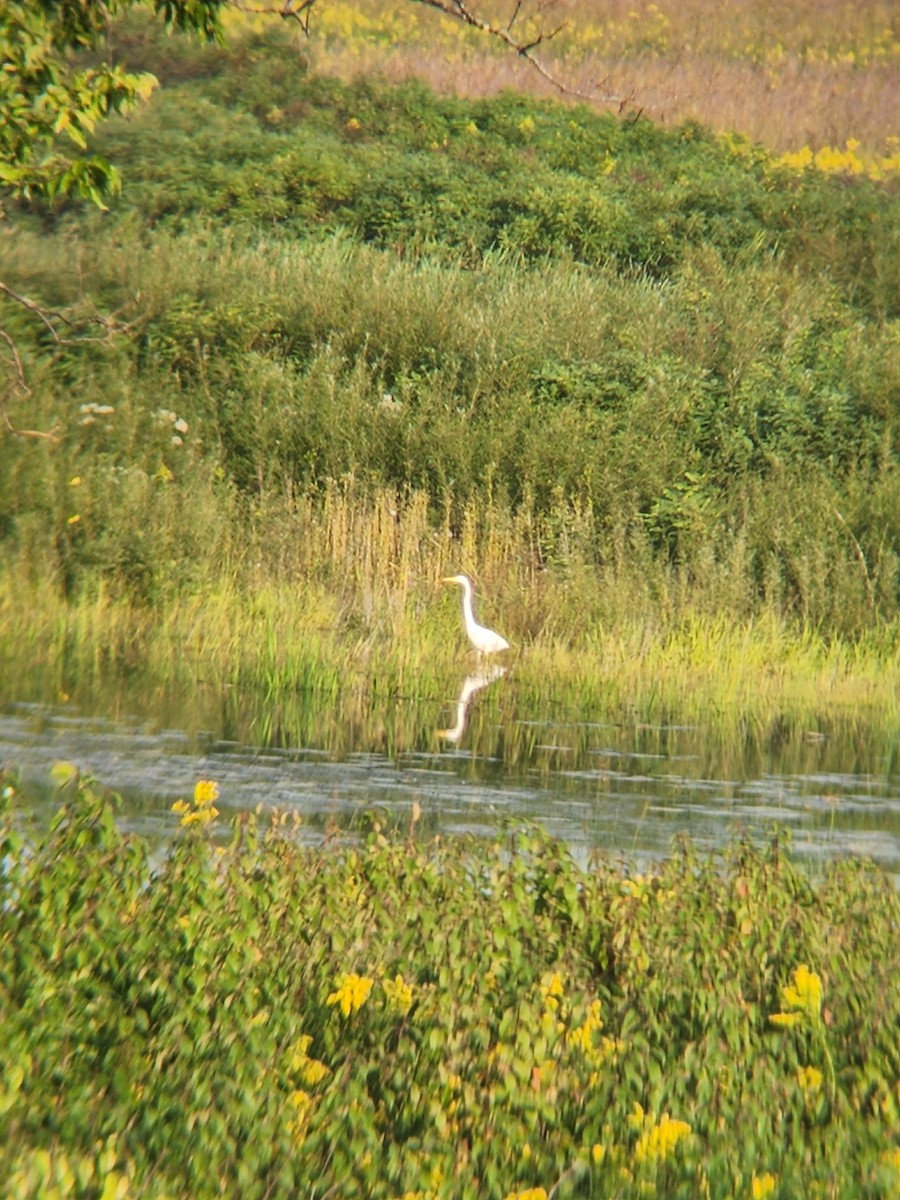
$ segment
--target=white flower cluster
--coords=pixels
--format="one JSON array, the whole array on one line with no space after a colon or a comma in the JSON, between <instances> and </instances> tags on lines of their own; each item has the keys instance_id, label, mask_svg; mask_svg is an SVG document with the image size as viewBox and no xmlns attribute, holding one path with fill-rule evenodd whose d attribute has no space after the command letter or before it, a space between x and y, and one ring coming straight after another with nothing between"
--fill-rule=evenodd
<instances>
[{"instance_id":1,"label":"white flower cluster","mask_svg":"<svg viewBox=\"0 0 900 1200\"><path fill-rule=\"evenodd\" d=\"M173 431L170 444L178 446L183 444L183 439L181 435L187 434L189 427L188 422L182 418L178 417L176 413L170 410L161 408L156 411L156 417L160 424L171 427Z\"/></svg>"},{"instance_id":2,"label":"white flower cluster","mask_svg":"<svg viewBox=\"0 0 900 1200\"><path fill-rule=\"evenodd\" d=\"M97 422L98 417L111 415L115 410L113 406L102 404L89 403L80 405L79 412L81 417L80 424L84 426L91 425Z\"/></svg>"}]
</instances>

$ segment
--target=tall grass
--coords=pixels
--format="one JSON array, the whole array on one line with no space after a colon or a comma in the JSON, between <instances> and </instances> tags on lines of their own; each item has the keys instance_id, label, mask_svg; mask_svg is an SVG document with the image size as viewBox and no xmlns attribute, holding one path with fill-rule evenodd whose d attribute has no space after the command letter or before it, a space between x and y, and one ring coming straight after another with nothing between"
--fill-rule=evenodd
<instances>
[{"instance_id":1,"label":"tall grass","mask_svg":"<svg viewBox=\"0 0 900 1200\"><path fill-rule=\"evenodd\" d=\"M6 397L13 428L52 431L53 438L6 437L0 471L3 633L12 663L29 659L67 692L67 680L133 669L167 687L195 677L271 691L318 675L334 689L352 672L390 691L424 670L449 671L462 648L457 610L435 581L461 569L475 577L488 609L481 614L522 649L521 678L568 674L588 697L596 679L616 679L632 696L707 694L718 669L720 693L781 696L795 687L864 696L880 662L874 693L890 708L900 612L900 485L897 474L896 198L890 185L794 175L740 142L725 144L692 127L675 133L513 97L474 106L368 80L347 88L286 66L264 42L258 55L219 51L212 77L197 84L198 61L138 126L110 131L113 146L130 147L137 215L58 213L38 230L26 212L5 244L6 278L51 309L114 312L124 327L103 342L70 330L57 342L31 313L3 299L3 318L19 345L31 390ZM272 132L268 106L292 96L307 105ZM242 153L254 128L272 153L265 171ZM203 112L203 137L186 160L183 127Z\"/></svg>"},{"instance_id":2,"label":"tall grass","mask_svg":"<svg viewBox=\"0 0 900 1200\"><path fill-rule=\"evenodd\" d=\"M492 594L529 597L512 619L512 636L578 642L581 628L644 614L665 626L684 611L749 619L772 610L784 622L854 638L897 618L897 494L890 401L896 373L892 329L860 322L830 291L765 262L728 272L714 255L694 255L674 280L658 281L549 265L525 273L501 259L478 271L410 262L339 239L317 246L181 236L142 249L130 236L104 244L95 287L111 296L140 292L144 332L129 345L70 347L63 370L51 369L32 398L9 407L13 422L61 429L62 443L11 442L2 481L9 568L18 580L51 582L72 597L96 575L113 594L150 606L215 587L218 573L257 589L289 580L336 592L363 634L390 629L424 585L449 569L470 570ZM66 243L22 239L23 278L34 289L59 267Z\"/></svg>"},{"instance_id":3,"label":"tall grass","mask_svg":"<svg viewBox=\"0 0 900 1200\"><path fill-rule=\"evenodd\" d=\"M473 573L479 588L479 616L509 636L514 694L525 716L550 703L577 717L600 712L613 719L670 719L730 722L794 711L815 728L825 711L860 714L883 731L897 723L898 623L852 644L797 631L773 607L741 620L710 605L701 588L656 573L654 597L646 579L621 572L612 579L586 564L541 568L527 539L540 537L541 520L498 509L484 515L468 509L456 534L445 512L442 524L429 524L425 495L381 491L368 501L335 484L322 498L260 508L251 536L234 537L225 560L197 563L197 586L148 607L96 579L69 598L31 577L24 562L9 565L0 584L0 656L4 663L4 687L23 699L78 698L86 707L119 695L124 681L133 711L178 711L192 728L202 712L231 694L239 721L251 712L264 722L252 735L268 740L280 726L324 735L324 727L310 730L303 694L317 696L311 707L368 726L371 696L447 700L457 689L461 673L478 667L466 645L456 591L440 587L441 576L462 566ZM490 537L479 527L482 516L491 524Z\"/></svg>"}]
</instances>

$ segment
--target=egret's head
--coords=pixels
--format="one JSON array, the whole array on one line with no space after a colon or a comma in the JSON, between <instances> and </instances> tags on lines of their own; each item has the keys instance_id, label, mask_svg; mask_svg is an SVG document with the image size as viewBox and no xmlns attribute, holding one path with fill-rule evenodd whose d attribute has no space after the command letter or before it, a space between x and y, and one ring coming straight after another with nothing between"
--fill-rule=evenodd
<instances>
[{"instance_id":1,"label":"egret's head","mask_svg":"<svg viewBox=\"0 0 900 1200\"><path fill-rule=\"evenodd\" d=\"M450 577L443 577L442 581L445 582L458 584L465 587L469 582L468 577L463 574L458 574Z\"/></svg>"}]
</instances>

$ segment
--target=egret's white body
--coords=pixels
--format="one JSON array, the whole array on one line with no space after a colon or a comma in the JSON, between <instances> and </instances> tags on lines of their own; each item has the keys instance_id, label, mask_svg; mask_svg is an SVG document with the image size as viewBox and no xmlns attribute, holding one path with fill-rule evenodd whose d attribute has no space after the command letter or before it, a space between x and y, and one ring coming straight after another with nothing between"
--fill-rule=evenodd
<instances>
[{"instance_id":1,"label":"egret's white body","mask_svg":"<svg viewBox=\"0 0 900 1200\"><path fill-rule=\"evenodd\" d=\"M473 591L471 582L465 574L444 578L443 582L460 584L463 589L463 612L467 635L473 645L480 655L492 654L509 648L509 643L497 632L479 624L475 619L472 606Z\"/></svg>"}]
</instances>

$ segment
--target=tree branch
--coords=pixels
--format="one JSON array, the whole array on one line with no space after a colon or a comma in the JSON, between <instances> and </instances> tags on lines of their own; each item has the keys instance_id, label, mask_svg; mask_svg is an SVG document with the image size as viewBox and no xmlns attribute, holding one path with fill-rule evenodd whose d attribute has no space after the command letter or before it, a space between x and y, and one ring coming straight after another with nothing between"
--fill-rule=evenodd
<instances>
[{"instance_id":1,"label":"tree branch","mask_svg":"<svg viewBox=\"0 0 900 1200\"><path fill-rule=\"evenodd\" d=\"M121 321L118 314L106 315L93 311L83 315L43 307L31 298L17 292L0 279L0 293L22 307L41 323L57 347L81 343L109 344L115 336L129 332L138 324L140 319L131 322ZM24 364L15 339L5 327L0 326L0 340L5 344L12 369L12 381L0 395L0 422L10 436L39 438L59 443L59 425L49 430L20 429L14 425L8 411L7 400L12 394L28 400L34 393L28 381ZM85 331L98 327L100 332L92 334Z\"/></svg>"},{"instance_id":2,"label":"tree branch","mask_svg":"<svg viewBox=\"0 0 900 1200\"><path fill-rule=\"evenodd\" d=\"M565 21L553 29L541 31L530 41L520 41L512 34L512 28L521 11L522 0L517 0L509 20L505 25L495 24L480 16L472 10L466 0L411 0L434 9L503 42L511 51L528 62L532 68L554 88L562 94L591 102L617 103L622 107L631 99L609 94L585 93L568 85L552 72L534 53L540 46L556 37L565 27Z\"/></svg>"},{"instance_id":3,"label":"tree branch","mask_svg":"<svg viewBox=\"0 0 900 1200\"><path fill-rule=\"evenodd\" d=\"M24 367L15 342L6 329L0 328L0 339L6 344L13 366L15 378L11 390L27 398L31 396L32 390L27 384ZM39 438L59 443L58 426L48 431L19 429L13 423L8 412L5 395L0 395L0 420L10 436Z\"/></svg>"}]
</instances>

